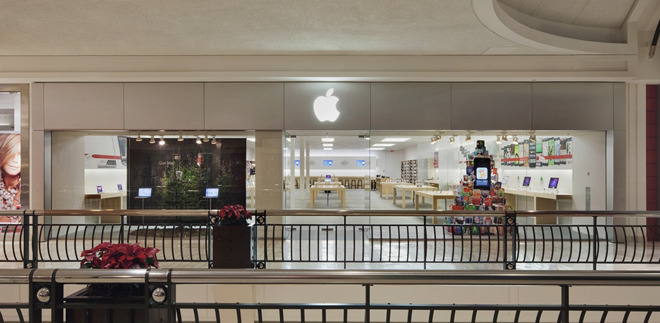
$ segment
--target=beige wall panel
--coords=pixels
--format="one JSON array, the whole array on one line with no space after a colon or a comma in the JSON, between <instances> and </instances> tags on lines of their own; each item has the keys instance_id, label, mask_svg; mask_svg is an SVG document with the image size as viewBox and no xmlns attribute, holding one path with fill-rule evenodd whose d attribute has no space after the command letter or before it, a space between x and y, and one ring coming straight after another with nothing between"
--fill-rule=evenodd
<instances>
[{"instance_id":1,"label":"beige wall panel","mask_svg":"<svg viewBox=\"0 0 660 323\"><path fill-rule=\"evenodd\" d=\"M284 123L284 83L205 83L204 116L204 129L212 130L216 129L233 130L253 129L260 130L282 130Z\"/></svg>"},{"instance_id":2,"label":"beige wall panel","mask_svg":"<svg viewBox=\"0 0 660 323\"><path fill-rule=\"evenodd\" d=\"M538 130L612 130L614 125L613 116L613 83L532 83L533 117L532 121L533 129Z\"/></svg>"},{"instance_id":3,"label":"beige wall panel","mask_svg":"<svg viewBox=\"0 0 660 323\"><path fill-rule=\"evenodd\" d=\"M376 130L422 130L449 129L450 122L449 118L450 106L450 83L371 83L371 129Z\"/></svg>"},{"instance_id":4,"label":"beige wall panel","mask_svg":"<svg viewBox=\"0 0 660 323\"><path fill-rule=\"evenodd\" d=\"M626 87L625 83L613 83L613 106L614 130L626 130L626 113L627 107L626 103L627 101L626 91Z\"/></svg>"},{"instance_id":5,"label":"beige wall panel","mask_svg":"<svg viewBox=\"0 0 660 323\"><path fill-rule=\"evenodd\" d=\"M451 129L470 130L500 130L504 129L517 130L526 130L531 129L531 87L529 83L451 83Z\"/></svg>"},{"instance_id":6,"label":"beige wall panel","mask_svg":"<svg viewBox=\"0 0 660 323\"><path fill-rule=\"evenodd\" d=\"M125 83L125 128L131 130L198 130L204 128L204 83Z\"/></svg>"},{"instance_id":7,"label":"beige wall panel","mask_svg":"<svg viewBox=\"0 0 660 323\"><path fill-rule=\"evenodd\" d=\"M122 129L124 125L123 100L123 83L44 83L44 130L75 129Z\"/></svg>"},{"instance_id":8,"label":"beige wall panel","mask_svg":"<svg viewBox=\"0 0 660 323\"><path fill-rule=\"evenodd\" d=\"M30 114L31 130L44 130L44 83L33 83L30 88Z\"/></svg>"}]
</instances>

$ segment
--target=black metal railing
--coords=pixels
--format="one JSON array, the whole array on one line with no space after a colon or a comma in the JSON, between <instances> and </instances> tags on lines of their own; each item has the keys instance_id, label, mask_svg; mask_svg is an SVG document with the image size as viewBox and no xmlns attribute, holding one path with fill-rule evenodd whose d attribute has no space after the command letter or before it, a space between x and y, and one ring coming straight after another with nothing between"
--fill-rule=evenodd
<instances>
[{"instance_id":1,"label":"black metal railing","mask_svg":"<svg viewBox=\"0 0 660 323\"><path fill-rule=\"evenodd\" d=\"M658 320L660 309L657 298L651 299L644 305L619 304L630 300L619 296L617 289L644 288L652 294L660 287L660 272L524 271L365 271L323 270L189 270L171 269L147 270L21 269L17 270L0 270L0 284L21 284L28 288L29 301L1 305L0 310L9 319L18 320L13 313L18 312L32 322L62 322L66 312L73 311L85 313L95 321L109 320L115 309L131 309L129 320L140 314L146 323L151 316L157 315L167 322L224 322L228 321L281 322L560 322L653 322ZM240 302L228 292L222 295L226 301L221 303L185 298L192 296L177 292L177 288L186 285L202 285L207 286L240 285L257 286L284 285L302 290L311 286L320 291L332 284L334 292L349 302L336 302L337 296L320 294L316 302L298 302L290 295L280 295L276 301ZM144 294L138 296L136 302L129 304L104 303L100 301L85 303L72 302L63 292L66 285L110 284L133 283L146 285ZM611 287L610 294L589 305L572 303L572 290L594 287ZM469 304L442 301L444 293L450 293L457 288L473 288L485 291L494 301L474 296ZM523 298L508 300L508 290L511 286L541 288L545 296L531 302ZM420 302L413 291L422 288L433 289L434 293Z\"/></svg>"},{"instance_id":2,"label":"black metal railing","mask_svg":"<svg viewBox=\"0 0 660 323\"><path fill-rule=\"evenodd\" d=\"M415 264L424 269L435 269L444 264L478 266L489 269L514 269L535 264L560 264L583 265L595 270L600 265L614 266L624 264L630 269L660 264L660 227L656 225L614 224L624 219L643 219L660 216L659 212L630 212L520 211L516 212L406 211L270 211L262 213L255 212L253 242L254 246L253 263L256 268L276 268L282 264L309 263L331 263L338 268L354 268L375 263ZM0 224L2 243L0 250L0 263L22 263L23 268L36 268L41 263L69 263L73 265L80 261L80 253L102 242L130 242L161 249L158 255L160 263L178 262L177 267L186 266L210 267L212 262L212 223L199 223L199 218L209 217L209 211L197 210L57 210L35 211L1 212L22 218L22 223ZM128 224L127 217L176 217L179 222L169 221L164 224ZM84 222L91 216L118 216L120 223L61 223L64 216ZM561 222L576 222L572 224L526 224L545 217L559 218ZM478 217L492 219L488 221L467 221Z\"/></svg>"}]
</instances>

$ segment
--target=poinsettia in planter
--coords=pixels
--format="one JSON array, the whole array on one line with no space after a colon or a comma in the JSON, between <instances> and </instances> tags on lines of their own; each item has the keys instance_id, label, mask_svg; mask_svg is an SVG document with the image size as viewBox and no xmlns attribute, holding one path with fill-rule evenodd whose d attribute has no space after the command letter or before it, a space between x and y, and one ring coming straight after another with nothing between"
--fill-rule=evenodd
<instances>
[{"instance_id":1,"label":"poinsettia in planter","mask_svg":"<svg viewBox=\"0 0 660 323\"><path fill-rule=\"evenodd\" d=\"M87 322L97 319L103 321L111 309L112 314L110 322L145 321L145 311L126 308L113 308L113 305L122 304L133 304L137 307L144 305L146 293L144 284L121 283L97 283L90 284L85 288L65 298L65 302L78 304L83 303L90 304L90 308L68 308L66 312L66 322ZM160 249L148 247L142 247L138 244L119 243L115 244L106 242L98 245L93 248L82 251L81 255L82 259L80 265L80 269L123 269L158 268L158 261L156 255ZM167 317L166 309L149 309L149 322L160 322L162 318Z\"/></svg>"},{"instance_id":2,"label":"poinsettia in planter","mask_svg":"<svg viewBox=\"0 0 660 323\"><path fill-rule=\"evenodd\" d=\"M243 205L236 204L234 205L226 205L215 213L210 212L210 222L213 226L213 268L252 268L252 249L253 244L252 239L253 226L248 223L248 220L252 218L251 214L245 209Z\"/></svg>"}]
</instances>

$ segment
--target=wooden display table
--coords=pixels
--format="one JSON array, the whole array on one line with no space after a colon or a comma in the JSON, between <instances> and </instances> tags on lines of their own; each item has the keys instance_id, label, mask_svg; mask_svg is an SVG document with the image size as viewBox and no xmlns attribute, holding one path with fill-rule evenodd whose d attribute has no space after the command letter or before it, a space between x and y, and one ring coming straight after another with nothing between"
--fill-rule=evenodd
<instances>
[{"instance_id":1,"label":"wooden display table","mask_svg":"<svg viewBox=\"0 0 660 323\"><path fill-rule=\"evenodd\" d=\"M392 188L393 200L393 204L396 204L397 196L397 190L401 190L402 204L402 208L406 208L406 193L411 191L411 199L414 199L415 195L414 192L419 191L423 191L427 190L432 191L438 189L430 186L418 186L410 184L400 184L398 185L393 185Z\"/></svg>"},{"instance_id":2,"label":"wooden display table","mask_svg":"<svg viewBox=\"0 0 660 323\"><path fill-rule=\"evenodd\" d=\"M342 208L346 209L345 192L346 190L344 186L335 184L333 185L318 184L314 185L310 188L310 207L313 208L316 199L320 191L337 191L342 204Z\"/></svg>"},{"instance_id":3,"label":"wooden display table","mask_svg":"<svg viewBox=\"0 0 660 323\"><path fill-rule=\"evenodd\" d=\"M505 191L505 195L507 199L507 205L511 206L515 211L517 203L516 198L519 197L529 197L533 198L533 203L532 210L558 210L558 206L557 203L562 200L572 200L572 195L568 194L548 191L519 190L506 188ZM556 217L544 217L542 218L538 218L536 224L556 224Z\"/></svg>"},{"instance_id":4,"label":"wooden display table","mask_svg":"<svg viewBox=\"0 0 660 323\"><path fill-rule=\"evenodd\" d=\"M386 199L389 197L387 196L392 194L392 187L395 185L400 185L403 183L391 182L381 182L380 185L380 197L383 198L383 194L385 194L385 199Z\"/></svg>"},{"instance_id":5,"label":"wooden display table","mask_svg":"<svg viewBox=\"0 0 660 323\"><path fill-rule=\"evenodd\" d=\"M432 199L432 210L437 212L437 202L441 199L445 200L445 210L447 207L447 200L452 200L456 198L456 194L451 191L435 191L426 190L420 191L415 192L415 209L419 211L419 202L420 196L422 199L422 203L424 203L426 198Z\"/></svg>"}]
</instances>

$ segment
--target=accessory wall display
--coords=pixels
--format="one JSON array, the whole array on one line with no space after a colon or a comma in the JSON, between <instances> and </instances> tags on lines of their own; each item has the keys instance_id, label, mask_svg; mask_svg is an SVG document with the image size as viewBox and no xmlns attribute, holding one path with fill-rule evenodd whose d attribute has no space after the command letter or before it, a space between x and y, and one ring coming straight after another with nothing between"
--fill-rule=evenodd
<instances>
[{"instance_id":1,"label":"accessory wall display","mask_svg":"<svg viewBox=\"0 0 660 323\"><path fill-rule=\"evenodd\" d=\"M549 167L561 165L566 165L571 163L573 158L572 143L572 137L563 138L559 137L550 137L532 141L528 139L518 144L505 145L501 149L503 157L501 161L502 166L526 167L533 168Z\"/></svg>"}]
</instances>

